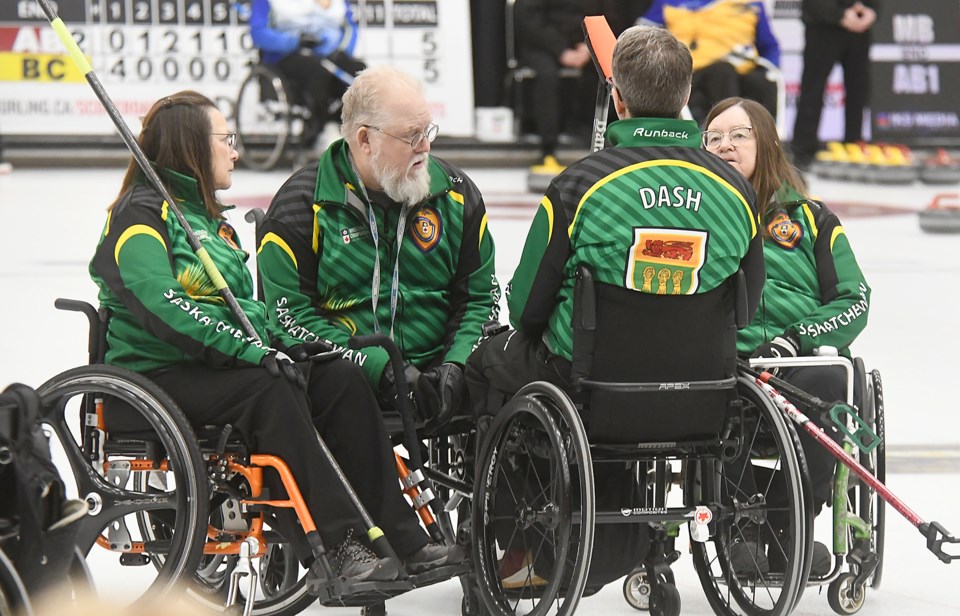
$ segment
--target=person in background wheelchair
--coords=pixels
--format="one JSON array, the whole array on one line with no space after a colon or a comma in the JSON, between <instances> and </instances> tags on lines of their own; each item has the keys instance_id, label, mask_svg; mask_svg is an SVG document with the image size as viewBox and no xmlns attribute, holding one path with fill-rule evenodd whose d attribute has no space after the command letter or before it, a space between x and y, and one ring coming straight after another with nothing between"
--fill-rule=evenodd
<instances>
[{"instance_id":1,"label":"person in background wheelchair","mask_svg":"<svg viewBox=\"0 0 960 616\"><path fill-rule=\"evenodd\" d=\"M108 207L109 214L89 271L98 286L101 306L109 309L106 362L145 374L170 394L195 426L231 424L253 451L280 457L289 465L326 545L333 548L335 574L358 580L393 580L400 574L400 564L393 558L379 559L354 536L367 533L341 482L322 454L318 430L372 517L378 521L409 573L418 573L462 558L455 549L432 543L401 494L391 448L375 401L359 368L349 362L302 363L319 350L316 345L302 344L281 331L269 332L265 307L253 299L253 280L244 263L249 255L239 244L237 233L225 219L216 191L230 188L237 155L235 134L228 131L226 120L210 99L188 90L159 99L145 117L138 141L226 281L261 339L248 337L215 288L163 198L148 183L135 159L130 162L117 199ZM292 511L285 509L277 515L301 562L309 566L310 552L297 542L304 534L294 526ZM139 428L124 425L124 417L107 409L106 420L111 431ZM277 494L283 492L278 477L268 472L268 486Z\"/></svg>"},{"instance_id":2,"label":"person in background wheelchair","mask_svg":"<svg viewBox=\"0 0 960 616\"><path fill-rule=\"evenodd\" d=\"M275 67L290 81L292 86L307 95L311 104L311 118L301 136L301 143L308 147L312 145L327 123L337 119L330 114L330 103L340 98L352 77L365 67L364 63L353 56L358 30L349 2L342 0L253 0L249 22L250 32L254 45L260 50L262 63Z\"/></svg>"},{"instance_id":3,"label":"person in background wheelchair","mask_svg":"<svg viewBox=\"0 0 960 616\"><path fill-rule=\"evenodd\" d=\"M430 155L430 144L438 133L419 82L408 74L384 64L363 71L343 96L343 138L330 145L317 162L298 171L278 190L258 231L258 269L263 296L273 326L300 340L327 340L362 368L385 411L396 408L395 377L383 348L348 349L351 336L384 332L394 338L402 355L418 414L437 426L459 409L466 394L461 366L482 335L482 325L497 315L500 288L495 275L493 239L488 229L483 197L468 176L454 165Z\"/></svg>"},{"instance_id":4,"label":"person in background wheelchair","mask_svg":"<svg viewBox=\"0 0 960 616\"><path fill-rule=\"evenodd\" d=\"M667 28L690 48L693 57L694 71L689 109L695 120L701 124L712 105L727 97L740 96L758 101L773 114L777 114L777 85L768 78L766 66L780 67L780 46L771 28L762 0L656 0L641 18L640 23Z\"/></svg>"},{"instance_id":5,"label":"person in background wheelchair","mask_svg":"<svg viewBox=\"0 0 960 616\"><path fill-rule=\"evenodd\" d=\"M649 294L671 295L708 293L743 271L746 280L747 312L751 317L758 306L764 271L754 192L745 178L699 148L700 133L695 122L677 119L690 94L692 62L689 50L666 29L637 26L628 29L618 38L613 54L613 101L620 120L608 126L606 137L614 146L589 155L553 179L532 222L517 269L507 289L510 323L516 330L503 332L483 342L467 361L466 377L474 410L480 416L496 414L520 387L534 381L546 381L571 392L573 290L577 266L588 265L597 281ZM518 579L533 579L529 572L519 571ZM637 555L627 554L629 569ZM656 314L636 318L656 318Z\"/></svg>"},{"instance_id":6,"label":"person in background wheelchair","mask_svg":"<svg viewBox=\"0 0 960 616\"><path fill-rule=\"evenodd\" d=\"M838 218L827 206L806 196L806 185L797 170L788 162L770 113L758 102L730 97L716 104L707 115L703 137L704 148L720 157L750 180L758 195L767 276L759 309L749 326L738 333L738 351L742 356L772 358L812 355L817 347L833 347L843 354L866 326L870 301L870 289L858 265L849 240ZM778 377L826 401L846 400L846 383L843 371L838 367L811 366L780 369ZM831 497L834 457L802 430L798 433L810 473L814 516ZM761 537L752 537L738 549L740 560L733 565L739 569L756 566L762 571L776 564L766 560ZM832 562L827 547L819 543L815 545L811 575L826 575ZM843 438L830 419L815 416L811 419L839 443Z\"/></svg>"}]
</instances>

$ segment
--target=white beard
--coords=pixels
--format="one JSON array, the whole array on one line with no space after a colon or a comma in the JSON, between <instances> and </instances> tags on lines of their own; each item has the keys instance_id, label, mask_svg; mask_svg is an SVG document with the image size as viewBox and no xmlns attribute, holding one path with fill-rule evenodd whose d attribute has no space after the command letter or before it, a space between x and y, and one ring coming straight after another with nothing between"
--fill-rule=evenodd
<instances>
[{"instance_id":1,"label":"white beard","mask_svg":"<svg viewBox=\"0 0 960 616\"><path fill-rule=\"evenodd\" d=\"M380 164L380 148L371 157L371 168L374 178L380 185L383 191L390 199L405 205L415 205L429 195L429 187L430 181L428 169L426 165L418 169L409 176L405 174L405 169L394 166ZM427 156L423 154L423 160L426 161Z\"/></svg>"}]
</instances>

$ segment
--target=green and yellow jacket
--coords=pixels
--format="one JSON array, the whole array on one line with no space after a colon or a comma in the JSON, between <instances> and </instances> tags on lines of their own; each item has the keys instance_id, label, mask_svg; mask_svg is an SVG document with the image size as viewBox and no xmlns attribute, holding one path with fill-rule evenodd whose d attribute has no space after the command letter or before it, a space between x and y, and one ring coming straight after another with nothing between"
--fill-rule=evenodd
<instances>
[{"instance_id":1,"label":"green and yellow jacket","mask_svg":"<svg viewBox=\"0 0 960 616\"><path fill-rule=\"evenodd\" d=\"M111 312L107 335L107 363L145 372L177 364L200 363L216 367L256 367L267 352L267 320L264 305L253 299L253 281L245 262L249 255L240 246L236 231L224 220L212 219L202 204L196 180L168 170L160 170L160 175L203 246L221 273L263 342L249 339L217 291L188 242L184 231L162 197L152 188L144 184L132 187L108 215L100 240L89 268L91 276L99 288L99 303Z\"/></svg>"},{"instance_id":2,"label":"green and yellow jacket","mask_svg":"<svg viewBox=\"0 0 960 616\"><path fill-rule=\"evenodd\" d=\"M590 155L568 168L552 181L534 217L517 269L507 289L510 321L515 329L543 338L552 352L570 360L572 353L571 320L576 269L581 263L591 268L597 281L655 294L692 294L710 291L741 269L746 274L749 315L757 308L764 276L762 249L754 191L748 182L724 160L700 149L701 135L695 122L669 119L639 118L616 121L609 126L606 138L615 145Z\"/></svg>"},{"instance_id":3,"label":"green and yellow jacket","mask_svg":"<svg viewBox=\"0 0 960 616\"><path fill-rule=\"evenodd\" d=\"M785 185L776 195L776 204L770 207L765 217L764 251L766 267L766 279L760 307L750 325L738 333L738 350L747 355L760 345L786 333L800 344L800 355L810 354L818 346L833 346L844 352L866 325L870 301L870 289L859 267L845 232L837 216L822 203L806 198Z\"/></svg>"},{"instance_id":4,"label":"green and yellow jacket","mask_svg":"<svg viewBox=\"0 0 960 616\"><path fill-rule=\"evenodd\" d=\"M273 327L300 341L326 340L343 349L344 356L362 367L370 382L377 388L388 357L383 349L348 350L349 339L355 335L392 332L405 360L421 368L442 362L462 363L481 338L483 322L497 317L500 292L494 269L494 244L487 227L487 217L480 191L460 169L435 157L429 157L430 195L415 207L403 208L378 192L370 204L357 180L348 157L348 146L343 140L333 143L316 164L298 171L278 191L258 232L258 270L262 292ZM376 295L372 283L378 254L380 273ZM395 309L391 305L395 265L397 274ZM369 216L372 212L378 238L374 241Z\"/></svg>"}]
</instances>

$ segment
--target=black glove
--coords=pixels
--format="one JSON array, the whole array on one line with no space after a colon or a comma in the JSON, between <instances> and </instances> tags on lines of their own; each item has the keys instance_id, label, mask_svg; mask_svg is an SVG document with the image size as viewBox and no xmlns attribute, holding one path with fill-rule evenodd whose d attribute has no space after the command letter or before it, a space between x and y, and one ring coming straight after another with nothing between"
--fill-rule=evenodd
<instances>
[{"instance_id":1,"label":"black glove","mask_svg":"<svg viewBox=\"0 0 960 616\"><path fill-rule=\"evenodd\" d=\"M276 343L273 345L279 348L295 361L300 362L310 361L319 355L333 351L334 347L329 343L325 341L314 341L295 345L287 348L282 348Z\"/></svg>"},{"instance_id":2,"label":"black glove","mask_svg":"<svg viewBox=\"0 0 960 616\"><path fill-rule=\"evenodd\" d=\"M440 424L445 423L463 403L465 388L463 369L455 363L444 363L439 366L423 372L421 378L421 388L423 392L423 399L421 406L427 406L430 414Z\"/></svg>"},{"instance_id":3,"label":"black glove","mask_svg":"<svg viewBox=\"0 0 960 616\"><path fill-rule=\"evenodd\" d=\"M771 341L763 344L756 348L754 352L749 356L752 358L762 358L777 359L782 358L797 357L798 353L798 346L787 337L777 336ZM779 368L772 368L767 371L776 376L779 372Z\"/></svg>"},{"instance_id":4,"label":"black glove","mask_svg":"<svg viewBox=\"0 0 960 616\"><path fill-rule=\"evenodd\" d=\"M418 368L405 361L403 375L408 387L408 398L415 414L423 419L419 402L422 397L421 386L422 375ZM388 362L381 376L380 387L381 401L399 411L399 403L397 397L396 381L392 364Z\"/></svg>"},{"instance_id":5,"label":"black glove","mask_svg":"<svg viewBox=\"0 0 960 616\"><path fill-rule=\"evenodd\" d=\"M278 379L281 375L291 383L304 390L306 389L306 384L302 373L290 357L283 352L271 349L261 360L260 365L267 370L270 375Z\"/></svg>"},{"instance_id":6,"label":"black glove","mask_svg":"<svg viewBox=\"0 0 960 616\"><path fill-rule=\"evenodd\" d=\"M310 33L304 33L300 35L299 42L299 47L302 49L312 50L322 44L322 41L312 34Z\"/></svg>"}]
</instances>

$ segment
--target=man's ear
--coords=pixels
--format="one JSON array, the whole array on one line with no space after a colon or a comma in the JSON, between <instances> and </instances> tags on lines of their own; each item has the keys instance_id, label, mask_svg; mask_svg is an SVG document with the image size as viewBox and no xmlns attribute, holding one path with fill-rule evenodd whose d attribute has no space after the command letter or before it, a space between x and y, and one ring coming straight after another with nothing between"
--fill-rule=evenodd
<instances>
[{"instance_id":1,"label":"man's ear","mask_svg":"<svg viewBox=\"0 0 960 616\"><path fill-rule=\"evenodd\" d=\"M366 154L370 154L372 149L372 145L369 138L370 134L370 130L365 126L360 126L355 133L355 142L357 147Z\"/></svg>"},{"instance_id":2,"label":"man's ear","mask_svg":"<svg viewBox=\"0 0 960 616\"><path fill-rule=\"evenodd\" d=\"M611 91L614 104L615 110L619 118L622 119L628 117L626 108L625 104L620 96L618 88L615 86L613 86Z\"/></svg>"}]
</instances>

